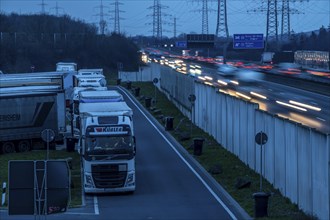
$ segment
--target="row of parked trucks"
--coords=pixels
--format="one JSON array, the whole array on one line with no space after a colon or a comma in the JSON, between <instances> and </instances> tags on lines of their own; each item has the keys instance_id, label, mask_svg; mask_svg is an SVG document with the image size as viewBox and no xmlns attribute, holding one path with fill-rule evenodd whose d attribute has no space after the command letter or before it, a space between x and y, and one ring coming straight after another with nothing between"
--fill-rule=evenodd
<instances>
[{"instance_id":1,"label":"row of parked trucks","mask_svg":"<svg viewBox=\"0 0 330 220\"><path fill-rule=\"evenodd\" d=\"M57 143L65 143L65 139L69 137L77 140L75 148L81 156L81 162L83 177L83 186L85 193L130 192L135 192L135 163L136 143L134 133L132 109L127 104L120 93L115 90L108 90L105 78L102 69L89 69L77 70L75 65L71 66L67 63L58 63L67 69L57 68L57 72L6 74L0 75L0 149L2 153L8 153L29 151L35 147L37 142L42 142L41 133L46 129L52 129L55 135L53 145ZM71 124L71 132L68 132Z\"/></svg>"}]
</instances>

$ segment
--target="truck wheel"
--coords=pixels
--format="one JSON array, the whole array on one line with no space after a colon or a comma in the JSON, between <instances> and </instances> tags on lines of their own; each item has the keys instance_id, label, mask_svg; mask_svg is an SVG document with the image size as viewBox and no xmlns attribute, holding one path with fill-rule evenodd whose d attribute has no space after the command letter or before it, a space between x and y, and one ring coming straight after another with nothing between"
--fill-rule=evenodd
<instances>
[{"instance_id":1,"label":"truck wheel","mask_svg":"<svg viewBox=\"0 0 330 220\"><path fill-rule=\"evenodd\" d=\"M26 152L30 150L31 148L30 142L27 140L23 140L19 142L18 145L18 151L21 152Z\"/></svg>"},{"instance_id":2,"label":"truck wheel","mask_svg":"<svg viewBox=\"0 0 330 220\"><path fill-rule=\"evenodd\" d=\"M9 153L14 153L15 151L15 146L13 142L4 142L2 146L2 151L4 154Z\"/></svg>"}]
</instances>

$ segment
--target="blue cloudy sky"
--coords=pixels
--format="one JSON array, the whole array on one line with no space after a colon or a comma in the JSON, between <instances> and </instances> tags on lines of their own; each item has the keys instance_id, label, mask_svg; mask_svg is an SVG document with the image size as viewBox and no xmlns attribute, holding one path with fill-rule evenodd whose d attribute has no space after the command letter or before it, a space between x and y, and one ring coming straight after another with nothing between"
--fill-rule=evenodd
<instances>
[{"instance_id":1,"label":"blue cloudy sky","mask_svg":"<svg viewBox=\"0 0 330 220\"><path fill-rule=\"evenodd\" d=\"M173 22L175 16L177 23L177 35L183 33L202 33L202 0L161 0L162 10L163 30L163 34L172 38L174 30ZM265 9L267 0L227 0L228 26L230 35L244 33L265 33L266 29L266 14L259 9ZM306 32L319 29L322 25L326 27L330 25L330 0L290 0L290 7L294 12L291 16L291 29L295 32ZM121 31L127 35L152 35L152 17L154 0L119 0L120 4L120 18L121 16L120 25ZM49 14L67 14L74 18L97 24L100 18L100 10L101 0L43 0L45 12ZM33 14L42 12L42 0L0 0L0 11L4 13ZM104 17L107 22L107 31L111 32L114 28L114 0L103 0ZM209 33L214 35L216 28L216 21L217 17L216 12L217 5L215 0L209 0L208 5L209 11L208 15ZM59 9L56 12L56 3Z\"/></svg>"}]
</instances>

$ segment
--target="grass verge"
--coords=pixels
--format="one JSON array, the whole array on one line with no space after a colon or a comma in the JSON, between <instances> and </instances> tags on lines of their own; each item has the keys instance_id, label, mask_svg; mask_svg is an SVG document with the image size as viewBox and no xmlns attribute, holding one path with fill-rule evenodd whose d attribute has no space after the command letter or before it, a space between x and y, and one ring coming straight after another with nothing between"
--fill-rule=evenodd
<instances>
[{"instance_id":1,"label":"grass verge","mask_svg":"<svg viewBox=\"0 0 330 220\"><path fill-rule=\"evenodd\" d=\"M157 90L156 93L156 102L152 102L152 106L148 111L162 124L164 124L164 117L169 116L174 118L173 125L173 129L170 133L190 154L194 155L195 158L214 178L240 205L250 216L254 216L254 201L253 194L260 191L260 175L252 170L235 155L223 148L215 139L199 128L191 124L189 120L178 110L174 104L169 101L165 95ZM266 180L262 178L262 187L263 191L271 194L268 203L268 217L260 218L269 220L282 219L295 219L299 220L316 219L312 216L307 215L299 209L297 205L291 203L289 199L285 197ZM151 83L133 82L131 91L135 96L135 88L140 87L140 93L137 98L145 107L145 97L155 97L155 92L154 85ZM193 149L193 138L200 138L204 139L202 153L200 156L195 156ZM125 81L121 84L125 87ZM187 136L191 137L188 140Z\"/></svg>"}]
</instances>

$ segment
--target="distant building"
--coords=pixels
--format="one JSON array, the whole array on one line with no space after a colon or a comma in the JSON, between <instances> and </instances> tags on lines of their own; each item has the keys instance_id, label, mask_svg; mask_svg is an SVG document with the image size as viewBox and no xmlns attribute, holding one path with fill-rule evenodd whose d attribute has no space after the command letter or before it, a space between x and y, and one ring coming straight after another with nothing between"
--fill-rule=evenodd
<instances>
[{"instance_id":1,"label":"distant building","mask_svg":"<svg viewBox=\"0 0 330 220\"><path fill-rule=\"evenodd\" d=\"M294 57L295 63L299 64L303 67L307 67L312 68L329 70L329 65L330 61L329 56L329 52L325 51L313 51L301 50L295 52Z\"/></svg>"}]
</instances>

